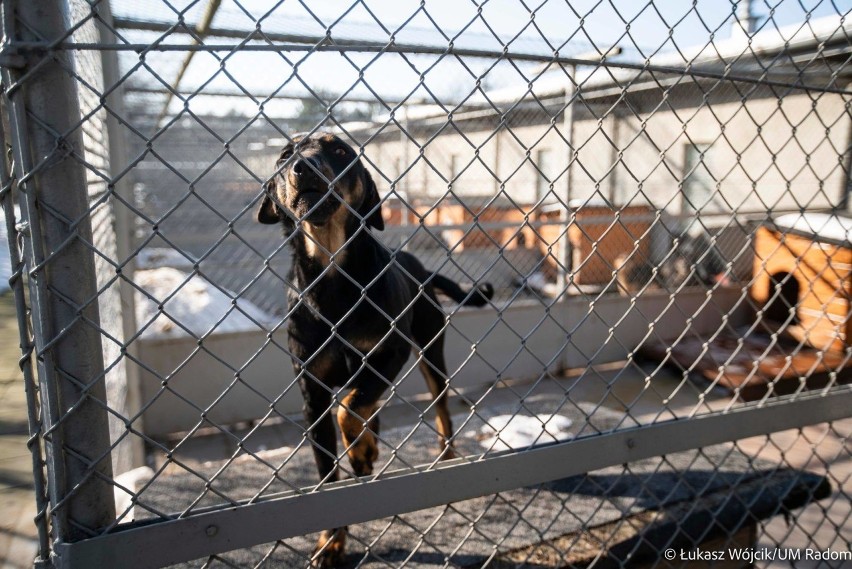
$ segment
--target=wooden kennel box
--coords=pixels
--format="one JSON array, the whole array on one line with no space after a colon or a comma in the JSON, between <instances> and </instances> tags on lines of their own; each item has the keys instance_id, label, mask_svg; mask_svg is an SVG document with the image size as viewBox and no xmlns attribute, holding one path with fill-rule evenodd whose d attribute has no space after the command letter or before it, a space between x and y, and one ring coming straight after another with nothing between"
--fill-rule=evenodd
<instances>
[{"instance_id":1,"label":"wooden kennel box","mask_svg":"<svg viewBox=\"0 0 852 569\"><path fill-rule=\"evenodd\" d=\"M852 219L834 214L806 213L785 215L758 228L755 238L754 282L750 293L763 313L764 322L819 350L843 351L852 337L852 305L850 299L852 280Z\"/></svg>"},{"instance_id":2,"label":"wooden kennel box","mask_svg":"<svg viewBox=\"0 0 852 569\"><path fill-rule=\"evenodd\" d=\"M632 253L634 263L648 263L650 252L650 239L647 234L654 217L651 209L647 206L630 206L617 209L608 205L586 203L575 209L574 217L575 221L568 227L568 235L572 249L572 264L574 271L574 282L582 285L611 283L614 270L619 267L618 257ZM638 251L634 253L636 240L640 241Z\"/></svg>"}]
</instances>

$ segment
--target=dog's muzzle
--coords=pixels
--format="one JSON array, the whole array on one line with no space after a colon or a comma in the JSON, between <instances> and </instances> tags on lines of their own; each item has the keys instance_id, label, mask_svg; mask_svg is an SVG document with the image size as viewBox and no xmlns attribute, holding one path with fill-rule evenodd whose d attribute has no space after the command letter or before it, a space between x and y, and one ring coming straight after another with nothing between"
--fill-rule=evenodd
<instances>
[{"instance_id":1,"label":"dog's muzzle","mask_svg":"<svg viewBox=\"0 0 852 569\"><path fill-rule=\"evenodd\" d=\"M320 172L324 171L320 163L314 158L301 158L291 166L289 180L293 193L291 207L294 213L299 217L313 224L323 224L339 206L339 200L333 195L335 191L328 187L328 183Z\"/></svg>"}]
</instances>

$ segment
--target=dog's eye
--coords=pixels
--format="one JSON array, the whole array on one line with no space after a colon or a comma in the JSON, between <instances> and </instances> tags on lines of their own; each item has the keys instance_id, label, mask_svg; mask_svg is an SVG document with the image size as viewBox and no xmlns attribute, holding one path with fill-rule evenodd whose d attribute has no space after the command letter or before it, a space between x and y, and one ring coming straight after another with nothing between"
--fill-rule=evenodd
<instances>
[{"instance_id":1,"label":"dog's eye","mask_svg":"<svg viewBox=\"0 0 852 569\"><path fill-rule=\"evenodd\" d=\"M339 156L347 156L347 151L345 147L340 146L336 148L335 147L334 153Z\"/></svg>"}]
</instances>

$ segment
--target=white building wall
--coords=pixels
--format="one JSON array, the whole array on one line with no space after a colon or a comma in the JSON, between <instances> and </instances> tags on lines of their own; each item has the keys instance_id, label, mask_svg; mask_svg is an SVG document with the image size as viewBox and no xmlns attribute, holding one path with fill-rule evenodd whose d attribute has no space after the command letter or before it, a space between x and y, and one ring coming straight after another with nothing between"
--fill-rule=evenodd
<instances>
[{"instance_id":1,"label":"white building wall","mask_svg":"<svg viewBox=\"0 0 852 569\"><path fill-rule=\"evenodd\" d=\"M702 213L739 212L762 212L768 209L829 208L840 202L846 180L841 164L850 140L850 119L841 95L791 92L780 98L773 96L750 96L744 104L738 99L706 104L698 91L691 93L695 105L671 107L650 91L642 95L641 104L621 105L608 112L609 105L596 104L601 116L591 116L580 102L572 136L577 155L572 167L570 199L606 198L619 205L648 205L674 213L691 213L682 200L687 145L710 144L703 159L712 179L714 196L702 209ZM514 116L501 127L497 116L451 126L438 117L428 129L409 128L417 143L406 142L404 148L396 134L373 142L366 152L388 179L400 176L397 160L410 168L397 183L411 199L423 198L435 203L450 191L473 206L500 191L519 204L535 203L540 172L533 166L543 149L556 162L555 191L565 198L565 169L570 158L567 129L560 114L550 123L524 124L524 116ZM459 175L450 184L454 155ZM378 185L383 193L390 186L387 181Z\"/></svg>"},{"instance_id":2,"label":"white building wall","mask_svg":"<svg viewBox=\"0 0 852 569\"><path fill-rule=\"evenodd\" d=\"M686 173L685 169L686 147L693 144L709 144L703 161L713 178L715 195L701 210L706 213L734 211L758 212L770 209L827 208L839 204L845 184L845 175L839 164L849 142L850 122L841 96L826 94L818 98L805 93L792 93L782 98L751 98L745 104L736 101L676 109L663 107L651 113L633 114L619 109L619 120L580 120L575 123L575 142L578 149L578 158L572 185L572 197L584 199L598 191L607 197L614 196L616 204L643 203L675 213L688 212L680 194ZM621 154L621 161L613 156L613 143Z\"/></svg>"}]
</instances>

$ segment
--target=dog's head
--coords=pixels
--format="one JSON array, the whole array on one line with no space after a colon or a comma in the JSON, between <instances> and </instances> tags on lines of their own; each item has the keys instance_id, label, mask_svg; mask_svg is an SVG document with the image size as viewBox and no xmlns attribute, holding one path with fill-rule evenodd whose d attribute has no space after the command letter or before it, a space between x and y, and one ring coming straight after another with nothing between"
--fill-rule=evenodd
<instances>
[{"instance_id":1,"label":"dog's head","mask_svg":"<svg viewBox=\"0 0 852 569\"><path fill-rule=\"evenodd\" d=\"M355 220L358 224L362 219L366 225L380 230L384 229L378 192L370 174L364 167L352 147L331 133L315 133L310 135L295 135L283 149L276 163L275 175L264 185L264 196L257 211L257 219L260 223L271 224L283 223L286 229L292 230L298 220L316 226L323 226L343 208L358 213Z\"/></svg>"}]
</instances>

